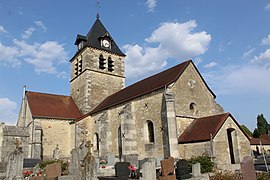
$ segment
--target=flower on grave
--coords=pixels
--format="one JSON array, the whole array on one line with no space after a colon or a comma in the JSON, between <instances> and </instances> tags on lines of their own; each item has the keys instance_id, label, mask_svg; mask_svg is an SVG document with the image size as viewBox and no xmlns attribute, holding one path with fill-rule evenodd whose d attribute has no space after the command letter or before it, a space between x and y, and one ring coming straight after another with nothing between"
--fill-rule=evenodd
<instances>
[{"instance_id":1,"label":"flower on grave","mask_svg":"<svg viewBox=\"0 0 270 180\"><path fill-rule=\"evenodd\" d=\"M31 171L24 171L23 173L24 177L28 177L32 174L34 173Z\"/></svg>"},{"instance_id":2,"label":"flower on grave","mask_svg":"<svg viewBox=\"0 0 270 180\"><path fill-rule=\"evenodd\" d=\"M107 161L105 160L101 160L100 163L100 165L106 165L107 163Z\"/></svg>"}]
</instances>

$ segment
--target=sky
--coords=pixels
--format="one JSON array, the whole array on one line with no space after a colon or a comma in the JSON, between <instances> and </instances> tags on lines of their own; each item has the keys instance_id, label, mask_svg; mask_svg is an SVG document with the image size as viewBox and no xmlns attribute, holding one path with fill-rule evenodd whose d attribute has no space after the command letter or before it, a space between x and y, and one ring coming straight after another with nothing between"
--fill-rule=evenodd
<instances>
[{"instance_id":1,"label":"sky","mask_svg":"<svg viewBox=\"0 0 270 180\"><path fill-rule=\"evenodd\" d=\"M121 0L109 1L101 0L97 1L85 0L72 1L56 0L0 0L0 121L10 125L16 123L23 95L23 86L26 85L26 90L40 92L65 95L69 95L70 65L69 61L78 49L74 44L77 34L86 35L96 19L96 14L100 13L100 19L120 48L126 55L126 86L142 79L190 59L195 63L201 74L211 89L217 96L216 101L223 107L225 112L230 112L239 123L246 125L252 132L256 125L256 119L259 114L263 114L270 123L270 0L262 0L258 1L250 0L229 0L225 1L207 0L203 1L193 0L143 0L131 1Z\"/></svg>"}]
</instances>

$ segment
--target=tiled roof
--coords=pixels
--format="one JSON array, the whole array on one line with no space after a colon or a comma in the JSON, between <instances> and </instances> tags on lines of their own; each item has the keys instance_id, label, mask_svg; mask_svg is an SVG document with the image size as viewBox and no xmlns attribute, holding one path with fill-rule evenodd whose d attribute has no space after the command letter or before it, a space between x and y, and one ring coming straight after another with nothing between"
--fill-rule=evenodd
<instances>
[{"instance_id":1,"label":"tiled roof","mask_svg":"<svg viewBox=\"0 0 270 180\"><path fill-rule=\"evenodd\" d=\"M262 144L263 145L270 145L270 137L267 135L263 135L258 138L251 138L250 141L250 145L258 145Z\"/></svg>"},{"instance_id":2,"label":"tiled roof","mask_svg":"<svg viewBox=\"0 0 270 180\"><path fill-rule=\"evenodd\" d=\"M222 114L199 118L195 119L187 129L182 133L178 139L179 144L187 143L202 142L211 140L211 135L213 139L217 133L222 126L223 124L229 116L231 117L241 130L240 126L239 125L234 119L230 113L226 113ZM246 136L248 138L246 134L242 131Z\"/></svg>"},{"instance_id":3,"label":"tiled roof","mask_svg":"<svg viewBox=\"0 0 270 180\"><path fill-rule=\"evenodd\" d=\"M188 64L192 62L193 61L189 60L162 72L147 78L127 87L123 89L108 97L89 113L89 114L93 114L100 111L119 104L133 99L137 97L141 96L159 89L164 88L169 85L173 82L175 82L183 72L188 65Z\"/></svg>"},{"instance_id":4,"label":"tiled roof","mask_svg":"<svg viewBox=\"0 0 270 180\"><path fill-rule=\"evenodd\" d=\"M58 118L56 119L75 119L81 116L82 115L72 98L69 96L58 95L41 93L35 92L31 92L27 91L26 94L27 99L30 107L31 112L33 117Z\"/></svg>"},{"instance_id":5,"label":"tiled roof","mask_svg":"<svg viewBox=\"0 0 270 180\"><path fill-rule=\"evenodd\" d=\"M89 113L85 116L90 115L96 113L111 107L128 101L146 94L165 87L178 80L178 79L184 71L189 64L192 63L200 76L201 76L195 65L193 64L192 60L188 60L171 68L157 74L149 77L138 82L123 89L108 97ZM215 95L207 85L204 81L206 86L215 98ZM202 79L204 82L203 78Z\"/></svg>"}]
</instances>

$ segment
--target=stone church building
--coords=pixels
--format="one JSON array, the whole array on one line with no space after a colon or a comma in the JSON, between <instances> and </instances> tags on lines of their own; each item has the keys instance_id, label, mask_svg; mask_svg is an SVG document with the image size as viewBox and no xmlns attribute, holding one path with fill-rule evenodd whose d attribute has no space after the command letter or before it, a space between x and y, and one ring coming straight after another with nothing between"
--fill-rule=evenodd
<instances>
[{"instance_id":1,"label":"stone church building","mask_svg":"<svg viewBox=\"0 0 270 180\"><path fill-rule=\"evenodd\" d=\"M169 157L189 159L193 156L209 155L219 169L237 169L244 156L250 155L251 151L248 136L241 130L239 125L230 113L224 113L222 108L215 100L215 95L205 81L192 61L188 60L171 68L147 78L125 88L125 56L98 17L86 36L78 34L75 43L78 49L70 61L71 65L70 96L57 95L38 92L25 91L18 120L17 126L29 129L28 141L21 144L26 157L47 159L52 158L53 150L58 146L60 150L60 158L69 158L71 150L79 146L83 141L90 140L93 144L93 156L103 156L113 155L118 159L124 159L130 156L136 156L139 160L148 157L165 158ZM4 132L0 128L0 133Z\"/></svg>"}]
</instances>

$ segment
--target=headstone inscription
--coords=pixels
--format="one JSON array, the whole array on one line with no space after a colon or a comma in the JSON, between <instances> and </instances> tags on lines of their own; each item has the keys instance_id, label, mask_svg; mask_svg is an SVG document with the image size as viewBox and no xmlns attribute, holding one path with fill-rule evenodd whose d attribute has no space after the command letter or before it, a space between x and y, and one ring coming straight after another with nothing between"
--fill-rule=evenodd
<instances>
[{"instance_id":1,"label":"headstone inscription","mask_svg":"<svg viewBox=\"0 0 270 180\"><path fill-rule=\"evenodd\" d=\"M254 165L253 160L254 159L250 156L245 156L240 164L241 166L242 175L244 180L256 180L256 174Z\"/></svg>"}]
</instances>

